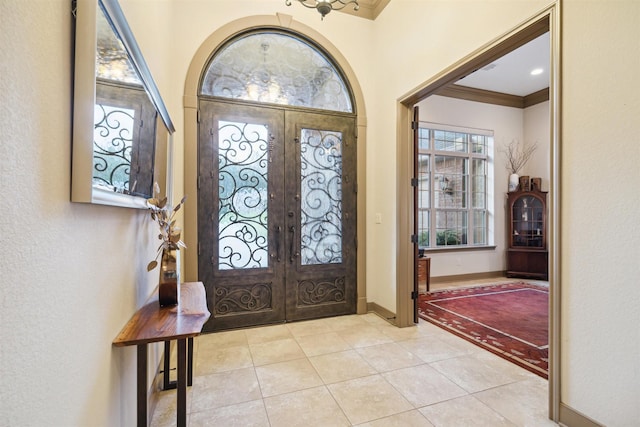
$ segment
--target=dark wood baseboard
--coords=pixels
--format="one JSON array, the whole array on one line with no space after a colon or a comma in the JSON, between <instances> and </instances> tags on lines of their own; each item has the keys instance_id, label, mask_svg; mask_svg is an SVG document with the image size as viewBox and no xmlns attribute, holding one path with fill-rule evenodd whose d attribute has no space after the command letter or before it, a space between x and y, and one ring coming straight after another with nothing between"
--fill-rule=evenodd
<instances>
[{"instance_id":1,"label":"dark wood baseboard","mask_svg":"<svg viewBox=\"0 0 640 427\"><path fill-rule=\"evenodd\" d=\"M499 278L506 277L506 271L491 271L493 272L472 273L468 274L445 276L431 277L431 284L439 284L451 282L467 281L471 280L480 279L484 279Z\"/></svg>"}]
</instances>

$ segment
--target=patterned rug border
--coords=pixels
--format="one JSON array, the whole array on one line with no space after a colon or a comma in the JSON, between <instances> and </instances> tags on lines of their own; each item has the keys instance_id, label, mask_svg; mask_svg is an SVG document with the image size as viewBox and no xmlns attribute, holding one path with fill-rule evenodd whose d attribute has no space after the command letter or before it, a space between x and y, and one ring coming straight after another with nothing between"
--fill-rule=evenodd
<instances>
[{"instance_id":1,"label":"patterned rug border","mask_svg":"<svg viewBox=\"0 0 640 427\"><path fill-rule=\"evenodd\" d=\"M430 317L419 307L418 313L420 318L466 340L503 358L548 380L548 357L541 359L547 363L546 370L540 367L503 350L487 342L481 341L477 338ZM464 294L484 289L491 292L501 288L510 289L517 288L529 288L549 292L549 288L547 286L523 282L505 281L505 282L477 285L473 285L448 289L437 290L427 293L432 296ZM425 295L421 293L419 301L421 302ZM546 352L548 353L548 342Z\"/></svg>"}]
</instances>

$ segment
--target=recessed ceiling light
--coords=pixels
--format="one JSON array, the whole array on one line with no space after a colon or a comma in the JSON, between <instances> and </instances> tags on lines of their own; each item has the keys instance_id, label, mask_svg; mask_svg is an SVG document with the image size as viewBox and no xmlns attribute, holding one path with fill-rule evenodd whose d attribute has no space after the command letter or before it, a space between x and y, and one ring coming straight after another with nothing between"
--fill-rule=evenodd
<instances>
[{"instance_id":1,"label":"recessed ceiling light","mask_svg":"<svg viewBox=\"0 0 640 427\"><path fill-rule=\"evenodd\" d=\"M533 76L542 74L544 70L541 68L537 68L535 69L534 69L529 73Z\"/></svg>"}]
</instances>

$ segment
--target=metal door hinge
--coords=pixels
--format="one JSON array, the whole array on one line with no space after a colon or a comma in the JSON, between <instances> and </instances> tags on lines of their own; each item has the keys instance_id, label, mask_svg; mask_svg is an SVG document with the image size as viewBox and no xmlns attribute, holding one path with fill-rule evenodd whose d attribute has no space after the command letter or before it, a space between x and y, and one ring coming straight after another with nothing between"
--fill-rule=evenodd
<instances>
[{"instance_id":1,"label":"metal door hinge","mask_svg":"<svg viewBox=\"0 0 640 427\"><path fill-rule=\"evenodd\" d=\"M416 178L411 178L411 186L414 187L418 187L418 179Z\"/></svg>"},{"instance_id":2,"label":"metal door hinge","mask_svg":"<svg viewBox=\"0 0 640 427\"><path fill-rule=\"evenodd\" d=\"M412 291L411 294L411 299L416 300L414 299L418 299L419 293L416 291Z\"/></svg>"},{"instance_id":3,"label":"metal door hinge","mask_svg":"<svg viewBox=\"0 0 640 427\"><path fill-rule=\"evenodd\" d=\"M419 127L419 123L416 121L412 121L411 125L411 129L414 130L418 129Z\"/></svg>"},{"instance_id":4,"label":"metal door hinge","mask_svg":"<svg viewBox=\"0 0 640 427\"><path fill-rule=\"evenodd\" d=\"M418 243L418 236L416 235L411 235L411 243Z\"/></svg>"}]
</instances>

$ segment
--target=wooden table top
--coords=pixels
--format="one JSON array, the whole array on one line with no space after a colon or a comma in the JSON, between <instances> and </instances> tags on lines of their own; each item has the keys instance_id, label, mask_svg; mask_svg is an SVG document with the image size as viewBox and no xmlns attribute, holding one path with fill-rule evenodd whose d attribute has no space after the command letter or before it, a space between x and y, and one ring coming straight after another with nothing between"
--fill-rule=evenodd
<instances>
[{"instance_id":1,"label":"wooden table top","mask_svg":"<svg viewBox=\"0 0 640 427\"><path fill-rule=\"evenodd\" d=\"M210 316L206 303L206 295L202 282L185 282L180 285L180 297L179 304L175 306L163 307L159 306L157 289L145 304L131 318L114 340L112 345L119 346L127 346L192 337L200 334L203 326Z\"/></svg>"}]
</instances>

